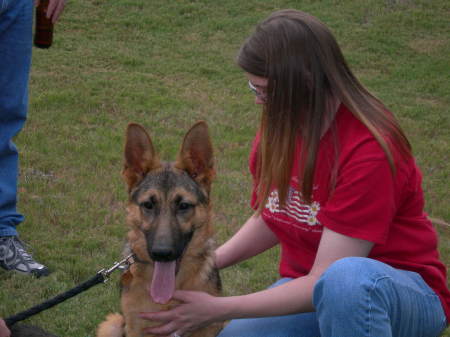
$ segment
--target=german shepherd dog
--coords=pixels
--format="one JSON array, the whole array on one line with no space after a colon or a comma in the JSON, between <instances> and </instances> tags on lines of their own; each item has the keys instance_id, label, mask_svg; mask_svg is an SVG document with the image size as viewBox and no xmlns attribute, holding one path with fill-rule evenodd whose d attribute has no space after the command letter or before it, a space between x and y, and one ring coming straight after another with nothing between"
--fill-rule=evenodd
<instances>
[{"instance_id":1,"label":"german shepherd dog","mask_svg":"<svg viewBox=\"0 0 450 337\"><path fill-rule=\"evenodd\" d=\"M130 229L127 236L127 249L135 254L135 262L121 276L121 314L111 314L98 326L97 337L150 337L142 332L143 328L150 327L152 323L139 317L140 312L153 312L170 309L178 304L171 298L175 289L204 291L216 296L221 294L221 281L217 270L214 265L213 254L215 246L212 235L210 195L211 183L215 174L213 162L213 150L206 123L201 121L195 124L186 134L176 162L161 162L156 154L150 137L143 127L137 124L129 124L126 133L125 162L122 174L128 186L129 199L127 210L127 224ZM223 324L213 324L182 337L205 337L216 336ZM161 324L154 321L153 325Z\"/></svg>"}]
</instances>

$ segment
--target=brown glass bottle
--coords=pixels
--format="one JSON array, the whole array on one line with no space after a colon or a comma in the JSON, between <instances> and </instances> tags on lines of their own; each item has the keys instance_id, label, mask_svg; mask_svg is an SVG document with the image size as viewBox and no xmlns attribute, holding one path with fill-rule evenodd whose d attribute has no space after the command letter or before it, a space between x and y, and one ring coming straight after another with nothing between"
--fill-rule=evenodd
<instances>
[{"instance_id":1,"label":"brown glass bottle","mask_svg":"<svg viewBox=\"0 0 450 337\"><path fill-rule=\"evenodd\" d=\"M36 10L36 19L35 26L34 45L40 48L48 48L52 45L53 35L53 24L50 17L50 19L46 17L47 9L50 0L41 0Z\"/></svg>"}]
</instances>

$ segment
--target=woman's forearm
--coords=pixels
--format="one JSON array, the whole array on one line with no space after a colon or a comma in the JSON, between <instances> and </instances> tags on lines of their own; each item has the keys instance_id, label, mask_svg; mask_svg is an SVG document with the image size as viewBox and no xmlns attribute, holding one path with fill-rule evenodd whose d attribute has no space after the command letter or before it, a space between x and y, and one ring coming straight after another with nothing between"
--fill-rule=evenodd
<instances>
[{"instance_id":1,"label":"woman's forearm","mask_svg":"<svg viewBox=\"0 0 450 337\"><path fill-rule=\"evenodd\" d=\"M338 233L324 227L315 261L308 275L300 277L276 287L262 291L242 296L219 299L220 311L223 312L226 319L238 318L259 317L284 315L288 314L314 311L312 300L313 290L316 283L322 275L334 262L346 257L355 256L367 257L373 246L371 242L364 240L352 238Z\"/></svg>"},{"instance_id":2,"label":"woman's forearm","mask_svg":"<svg viewBox=\"0 0 450 337\"><path fill-rule=\"evenodd\" d=\"M225 320L241 318L251 318L272 316L285 315L289 314L315 311L312 302L312 297L313 289L317 279L310 276L305 276L291 281L277 287L246 295L229 297L217 298L222 311L221 319Z\"/></svg>"},{"instance_id":3,"label":"woman's forearm","mask_svg":"<svg viewBox=\"0 0 450 337\"><path fill-rule=\"evenodd\" d=\"M237 263L259 254L270 248L278 244L278 240L274 233L269 229L260 215L252 215L235 235L216 250L216 266L221 269Z\"/></svg>"}]
</instances>

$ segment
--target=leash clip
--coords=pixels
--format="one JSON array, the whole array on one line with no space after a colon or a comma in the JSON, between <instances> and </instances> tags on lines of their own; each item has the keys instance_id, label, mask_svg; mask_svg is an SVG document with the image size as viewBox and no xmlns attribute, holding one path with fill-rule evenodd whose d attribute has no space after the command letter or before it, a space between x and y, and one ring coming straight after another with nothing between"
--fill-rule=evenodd
<instances>
[{"instance_id":1,"label":"leash clip","mask_svg":"<svg viewBox=\"0 0 450 337\"><path fill-rule=\"evenodd\" d=\"M104 280L103 279L103 283L106 283L109 279L110 274L112 274L115 270L119 269L124 270L129 269L130 265L134 263L134 254L132 253L127 256L122 260L118 262L114 262L114 265L108 269L102 269L97 273L102 275Z\"/></svg>"}]
</instances>

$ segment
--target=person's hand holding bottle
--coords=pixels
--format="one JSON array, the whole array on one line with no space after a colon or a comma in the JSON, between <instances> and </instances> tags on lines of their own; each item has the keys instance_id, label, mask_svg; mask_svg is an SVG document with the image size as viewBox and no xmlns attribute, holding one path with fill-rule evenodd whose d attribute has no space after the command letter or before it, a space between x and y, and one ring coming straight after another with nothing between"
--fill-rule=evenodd
<instances>
[{"instance_id":1,"label":"person's hand holding bottle","mask_svg":"<svg viewBox=\"0 0 450 337\"><path fill-rule=\"evenodd\" d=\"M65 6L66 0L45 0L49 2L47 9L47 18L51 18L53 24L58 20ZM42 0L35 0L35 4L37 8Z\"/></svg>"},{"instance_id":2,"label":"person's hand holding bottle","mask_svg":"<svg viewBox=\"0 0 450 337\"><path fill-rule=\"evenodd\" d=\"M11 335L10 331L6 325L3 319L0 318L0 337L10 337Z\"/></svg>"}]
</instances>

